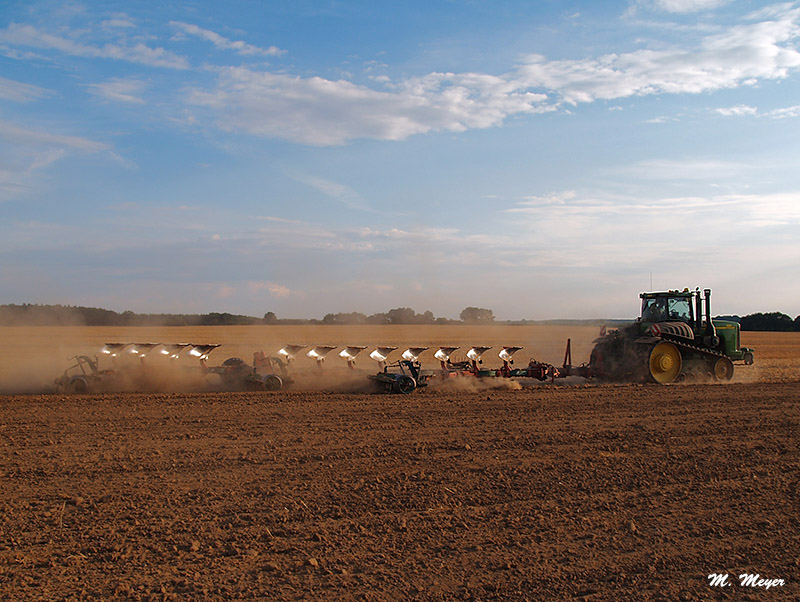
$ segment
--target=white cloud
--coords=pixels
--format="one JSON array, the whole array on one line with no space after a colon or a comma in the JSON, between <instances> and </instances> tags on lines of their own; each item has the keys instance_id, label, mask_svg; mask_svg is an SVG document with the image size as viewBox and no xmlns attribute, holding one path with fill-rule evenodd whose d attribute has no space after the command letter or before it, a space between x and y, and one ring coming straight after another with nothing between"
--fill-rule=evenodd
<instances>
[{"instance_id":1,"label":"white cloud","mask_svg":"<svg viewBox=\"0 0 800 602\"><path fill-rule=\"evenodd\" d=\"M121 14L112 18L104 20L101 25L106 28L134 28L135 24L127 15Z\"/></svg>"},{"instance_id":2,"label":"white cloud","mask_svg":"<svg viewBox=\"0 0 800 602\"><path fill-rule=\"evenodd\" d=\"M287 286L277 283L269 281L247 281L246 286L250 294L254 294L262 292L266 290L272 298L285 298L290 296L295 293Z\"/></svg>"},{"instance_id":3,"label":"white cloud","mask_svg":"<svg viewBox=\"0 0 800 602\"><path fill-rule=\"evenodd\" d=\"M664 180L672 182L683 181L700 181L735 177L754 169L753 165L739 162L700 158L688 158L680 160L657 159L640 161L632 165L615 169L610 172L636 178L640 180Z\"/></svg>"},{"instance_id":4,"label":"white cloud","mask_svg":"<svg viewBox=\"0 0 800 602\"><path fill-rule=\"evenodd\" d=\"M152 48L140 42L132 45L106 44L101 46L82 43L74 39L60 36L41 31L30 25L12 23L5 29L0 31L0 42L13 46L19 46L58 51L68 55L92 58L100 58L118 60L142 64L154 67L177 69L186 69L189 65L185 58L181 57L162 48Z\"/></svg>"},{"instance_id":5,"label":"white cloud","mask_svg":"<svg viewBox=\"0 0 800 602\"><path fill-rule=\"evenodd\" d=\"M63 148L70 148L87 152L97 152L109 149L108 145L81 137L55 134L38 130L27 129L6 121L0 121L0 139L5 139L15 144L24 145L47 146Z\"/></svg>"},{"instance_id":6,"label":"white cloud","mask_svg":"<svg viewBox=\"0 0 800 602\"><path fill-rule=\"evenodd\" d=\"M19 82L0 77L0 99L8 100L16 102L27 102L51 95L52 94L49 90L33 85Z\"/></svg>"},{"instance_id":7,"label":"white cloud","mask_svg":"<svg viewBox=\"0 0 800 602\"><path fill-rule=\"evenodd\" d=\"M108 100L134 104L144 104L144 100L140 96L147 86L142 80L115 78L108 81L94 84L90 84L87 86L90 92L96 96Z\"/></svg>"},{"instance_id":8,"label":"white cloud","mask_svg":"<svg viewBox=\"0 0 800 602\"><path fill-rule=\"evenodd\" d=\"M287 287L279 284L273 283L268 283L267 290L269 291L270 295L276 298L280 298L287 297L291 294L291 290Z\"/></svg>"},{"instance_id":9,"label":"white cloud","mask_svg":"<svg viewBox=\"0 0 800 602\"><path fill-rule=\"evenodd\" d=\"M543 104L545 95L518 90L500 77L477 74L434 74L405 81L391 91L378 91L343 80L333 81L317 77L305 78L255 71L242 67L221 68L217 90L210 91L193 90L188 99L189 103L214 110L218 116L218 124L222 129L285 139L306 144L322 146L342 144L354 138L374 138L388 140L401 140L415 134L437 131L461 131L498 125L510 114L551 110Z\"/></svg>"},{"instance_id":10,"label":"white cloud","mask_svg":"<svg viewBox=\"0 0 800 602\"><path fill-rule=\"evenodd\" d=\"M233 41L228 39L213 31L201 28L199 26L187 23L175 21L171 21L170 24L186 34L195 36L210 42L216 47L225 50L232 50L241 55L248 56L256 55L263 56L279 56L287 52L274 46L263 48L249 44L243 41Z\"/></svg>"},{"instance_id":11,"label":"white cloud","mask_svg":"<svg viewBox=\"0 0 800 602\"><path fill-rule=\"evenodd\" d=\"M565 191L555 192L544 195L534 195L526 196L523 201L519 202L519 206L531 206L536 207L543 206L564 205L569 201L576 197L576 192L572 190L567 190Z\"/></svg>"},{"instance_id":12,"label":"white cloud","mask_svg":"<svg viewBox=\"0 0 800 602\"><path fill-rule=\"evenodd\" d=\"M627 53L605 55L595 59L549 61L538 55L530 56L520 68L516 81L518 87L538 88L552 91L570 104L616 99L632 96L685 93L694 94L744 85L751 85L761 79L781 79L800 66L800 53L791 43L800 36L800 9L784 5L767 20L735 26L724 32L706 36L697 48L676 48L664 50L639 50Z\"/></svg>"},{"instance_id":13,"label":"white cloud","mask_svg":"<svg viewBox=\"0 0 800 602\"><path fill-rule=\"evenodd\" d=\"M298 220L289 219L273 216L258 216L254 219L264 220L265 221L281 223L290 224L298 224L302 223Z\"/></svg>"},{"instance_id":14,"label":"white cloud","mask_svg":"<svg viewBox=\"0 0 800 602\"><path fill-rule=\"evenodd\" d=\"M742 24L705 36L697 46L649 49L576 60L550 60L538 55L527 56L517 68L503 75L472 73L434 73L397 82L385 81L379 91L350 81L278 74L241 67L220 68L216 88L189 90L188 103L209 110L220 128L260 136L282 138L299 143L322 146L343 144L357 138L399 140L427 132L454 132L498 126L511 116L551 111L569 105L636 96L663 94L694 94L754 84L761 80L785 78L800 66L800 54L793 43L800 37L800 9L790 5L777 5L770 10L752 14Z\"/></svg>"},{"instance_id":15,"label":"white cloud","mask_svg":"<svg viewBox=\"0 0 800 602\"><path fill-rule=\"evenodd\" d=\"M319 177L310 175L293 172L286 174L294 180L305 184L327 196L336 200L348 207L354 209L368 210L369 206L356 191L346 185Z\"/></svg>"},{"instance_id":16,"label":"white cloud","mask_svg":"<svg viewBox=\"0 0 800 602\"><path fill-rule=\"evenodd\" d=\"M37 174L44 168L71 154L105 152L112 156L109 146L103 143L76 136L56 134L39 130L28 129L7 121L0 120L0 141L9 142L7 146L14 149L12 153L0 154L0 202L14 198L34 190L39 181Z\"/></svg>"},{"instance_id":17,"label":"white cloud","mask_svg":"<svg viewBox=\"0 0 800 602\"><path fill-rule=\"evenodd\" d=\"M645 1L638 2L638 5L651 7L656 10L659 10L671 13L691 13L712 10L728 4L729 0L650 0L649 2Z\"/></svg>"},{"instance_id":18,"label":"white cloud","mask_svg":"<svg viewBox=\"0 0 800 602\"><path fill-rule=\"evenodd\" d=\"M761 112L755 107L744 105L715 109L714 111L726 117L749 116L754 116L763 118L778 119L795 118L800 116L800 105L797 105L770 110L771 111Z\"/></svg>"},{"instance_id":19,"label":"white cloud","mask_svg":"<svg viewBox=\"0 0 800 602\"><path fill-rule=\"evenodd\" d=\"M758 112L758 108L746 105L738 105L736 106L718 108L714 110L721 115L726 116L735 116L756 115Z\"/></svg>"},{"instance_id":20,"label":"white cloud","mask_svg":"<svg viewBox=\"0 0 800 602\"><path fill-rule=\"evenodd\" d=\"M793 118L800 117L800 105L795 105L793 106L787 107L773 110L766 113L766 116L776 119Z\"/></svg>"},{"instance_id":21,"label":"white cloud","mask_svg":"<svg viewBox=\"0 0 800 602\"><path fill-rule=\"evenodd\" d=\"M639 196L631 198L600 191L591 195L579 195L564 205L549 207L518 204L506 210L509 218L507 229L516 244L506 248L502 258L509 266L554 269L567 273L570 269L618 274L653 271L678 273L681 269L703 274L712 265L736 264L743 273L755 273L772 257L797 256L795 237L775 234L800 229L800 192L673 197ZM754 240L771 239L770 254L754 252ZM768 233L757 232L762 228L771 228Z\"/></svg>"}]
</instances>

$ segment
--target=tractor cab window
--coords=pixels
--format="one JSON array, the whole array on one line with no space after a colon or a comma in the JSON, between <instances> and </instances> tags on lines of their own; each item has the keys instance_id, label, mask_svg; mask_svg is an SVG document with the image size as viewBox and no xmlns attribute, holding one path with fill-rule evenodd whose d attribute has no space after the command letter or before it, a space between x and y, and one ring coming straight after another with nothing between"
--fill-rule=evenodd
<instances>
[{"instance_id":1,"label":"tractor cab window","mask_svg":"<svg viewBox=\"0 0 800 602\"><path fill-rule=\"evenodd\" d=\"M692 322L691 301L689 298L682 297L668 298L668 311L669 319L690 323Z\"/></svg>"},{"instance_id":2,"label":"tractor cab window","mask_svg":"<svg viewBox=\"0 0 800 602\"><path fill-rule=\"evenodd\" d=\"M660 297L656 297L654 298L647 298L643 300L642 313L642 320L646 322L657 322L667 320L668 312L666 298Z\"/></svg>"}]
</instances>

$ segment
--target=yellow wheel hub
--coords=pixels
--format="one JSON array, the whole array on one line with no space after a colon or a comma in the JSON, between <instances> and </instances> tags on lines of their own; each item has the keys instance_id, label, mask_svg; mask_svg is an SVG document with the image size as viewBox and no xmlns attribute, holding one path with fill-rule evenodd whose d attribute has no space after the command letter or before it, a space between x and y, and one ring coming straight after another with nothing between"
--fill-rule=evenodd
<instances>
[{"instance_id":1,"label":"yellow wheel hub","mask_svg":"<svg viewBox=\"0 0 800 602\"><path fill-rule=\"evenodd\" d=\"M650 374L655 381L661 384L667 384L675 381L680 373L682 365L682 359L679 349L671 343L665 342L661 342L654 347L650 353L649 362Z\"/></svg>"}]
</instances>

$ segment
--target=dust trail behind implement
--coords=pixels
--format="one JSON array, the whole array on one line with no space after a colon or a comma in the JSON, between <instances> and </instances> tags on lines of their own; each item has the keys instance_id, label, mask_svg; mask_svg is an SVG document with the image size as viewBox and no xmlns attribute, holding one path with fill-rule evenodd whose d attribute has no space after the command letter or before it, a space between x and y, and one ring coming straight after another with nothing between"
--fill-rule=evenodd
<instances>
[{"instance_id":1,"label":"dust trail behind implement","mask_svg":"<svg viewBox=\"0 0 800 602\"><path fill-rule=\"evenodd\" d=\"M74 326L52 327L0 327L0 392L36 392L52 388L53 382L69 364L69 357L80 354L95 356L106 342L216 343L223 345L210 356L209 365L220 365L227 357L239 357L249 364L254 352L262 350L273 356L281 346L291 343L310 345L382 345L397 346L400 350L412 346L428 346L432 348L420 355L424 368L437 368L439 364L432 354L439 345L456 345L462 347L452 355L454 360L464 359L465 352L473 345L492 345L496 347L485 355L486 366L499 366L501 362L496 355L502 345L519 345L525 348L517 354L519 364L524 365L530 357L558 365L562 362L566 337L572 337L574 363L586 362L598 329L594 327L514 326L442 326L433 325L360 326L269 326L143 327L96 327ZM314 361L300 354L293 367L300 372L314 374ZM368 373L378 372L377 364L362 353L357 362L358 369ZM325 360L326 373L344 367L346 363L333 353ZM317 388L312 379L308 386Z\"/></svg>"},{"instance_id":2,"label":"dust trail behind implement","mask_svg":"<svg viewBox=\"0 0 800 602\"><path fill-rule=\"evenodd\" d=\"M454 361L462 360L468 348L474 345L493 345L483 358L486 367L500 366L497 351L506 344L525 347L516 356L518 366L524 366L530 358L561 366L567 337L572 340L573 365L587 362L599 329L594 326L563 326L541 325L509 326L430 325L394 326L269 326L175 327L91 327L73 326L51 327L0 327L0 392L38 392L52 389L54 380L69 364L69 357L79 354L95 356L106 342L216 343L223 345L211 357L209 365L217 365L229 357L239 357L249 364L254 352L262 350L271 356L286 343L345 345L389 345L398 347L427 346L431 348L420 356L424 368L435 369L440 363L432 357L437 346L451 345L461 347L451 356ZM800 333L746 333L742 334L743 344L756 348L756 364L752 367L736 366L734 382L785 382L800 379ZM297 371L312 375L311 380L302 384L314 390L325 390L325 382L333 381L328 390L349 390L349 375L338 380L332 377L314 378L314 361L301 355L293 366ZM358 359L357 368L364 373L377 373L377 365L363 353ZM332 353L325 362L326 372L339 373L345 362ZM194 390L190 387L173 385L166 390Z\"/></svg>"}]
</instances>

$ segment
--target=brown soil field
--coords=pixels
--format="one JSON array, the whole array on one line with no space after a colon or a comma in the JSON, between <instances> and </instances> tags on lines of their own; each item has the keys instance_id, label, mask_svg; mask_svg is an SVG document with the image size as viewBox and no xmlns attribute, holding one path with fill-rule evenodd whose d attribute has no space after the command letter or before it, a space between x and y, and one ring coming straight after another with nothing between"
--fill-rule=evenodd
<instances>
[{"instance_id":1,"label":"brown soil field","mask_svg":"<svg viewBox=\"0 0 800 602\"><path fill-rule=\"evenodd\" d=\"M319 392L65 395L0 395L0 599L594 599L798 599L800 589L800 334L745 333L743 343L756 348L756 366L739 369L733 384L551 386L511 391L419 391L407 396ZM361 330L335 328L273 332L271 327L187 329L2 329L3 378L21 381L37 366L52 380L69 354L92 352L107 340L219 342L226 346L219 359L290 342L344 344L518 344L540 359L560 365L565 338L573 337L575 363L586 361L596 329L533 326L490 329L455 327ZM743 572L785 581L770 588L739 585ZM708 574L729 573L728 587L710 587Z\"/></svg>"}]
</instances>

